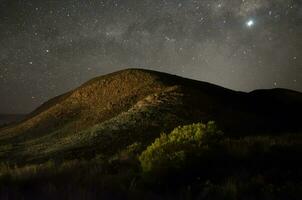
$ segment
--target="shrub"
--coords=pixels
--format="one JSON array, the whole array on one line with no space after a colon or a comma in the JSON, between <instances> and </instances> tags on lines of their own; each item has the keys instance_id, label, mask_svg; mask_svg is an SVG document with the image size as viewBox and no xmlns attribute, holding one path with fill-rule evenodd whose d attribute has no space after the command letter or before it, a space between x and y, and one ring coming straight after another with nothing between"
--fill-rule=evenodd
<instances>
[{"instance_id":1,"label":"shrub","mask_svg":"<svg viewBox=\"0 0 302 200\"><path fill-rule=\"evenodd\" d=\"M211 121L206 124L199 123L178 127L176 128L168 135L164 133L158 138L144 151L142 153L139 158L143 172L160 171L165 171L165 170L182 168L185 162L187 155L198 154L203 148L207 148L208 145L220 139L223 134L217 127L216 122Z\"/></svg>"}]
</instances>

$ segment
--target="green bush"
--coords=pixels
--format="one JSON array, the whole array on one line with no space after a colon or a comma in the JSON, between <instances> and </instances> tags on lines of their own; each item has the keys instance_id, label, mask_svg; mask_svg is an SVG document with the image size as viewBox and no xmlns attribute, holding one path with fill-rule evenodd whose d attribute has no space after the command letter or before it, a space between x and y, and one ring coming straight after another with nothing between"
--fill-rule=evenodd
<instances>
[{"instance_id":1,"label":"green bush","mask_svg":"<svg viewBox=\"0 0 302 200\"><path fill-rule=\"evenodd\" d=\"M162 171L172 169L182 168L185 163L187 155L191 155L198 154L203 148L207 148L209 144L213 143L220 139L223 134L219 129L218 131L217 125L212 120L206 124L200 123L193 124L175 128L170 134L163 134L158 138L144 151L142 153L139 158L143 172Z\"/></svg>"}]
</instances>

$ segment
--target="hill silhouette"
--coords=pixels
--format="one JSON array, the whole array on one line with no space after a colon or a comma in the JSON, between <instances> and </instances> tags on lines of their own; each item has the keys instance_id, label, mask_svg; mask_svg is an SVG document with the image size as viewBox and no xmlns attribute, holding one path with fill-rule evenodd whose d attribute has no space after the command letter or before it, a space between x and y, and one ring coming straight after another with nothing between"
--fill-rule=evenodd
<instances>
[{"instance_id":1,"label":"hill silhouette","mask_svg":"<svg viewBox=\"0 0 302 200\"><path fill-rule=\"evenodd\" d=\"M24 114L0 114L0 127L3 126L7 125L11 123L15 123L25 118L26 115Z\"/></svg>"},{"instance_id":2,"label":"hill silhouette","mask_svg":"<svg viewBox=\"0 0 302 200\"><path fill-rule=\"evenodd\" d=\"M50 100L35 110L20 123L4 127L0 131L0 145L7 145L0 153L0 160L19 163L26 162L38 162L52 158L58 158L62 159L80 157L92 157L97 154L112 155L118 151L135 142L149 143L163 131L169 131L179 125L189 124L195 122L215 120L219 126L228 135L237 136L276 134L287 132L297 132L302 130L297 117L302 111L302 93L284 89L258 90L248 93L234 91L208 83L184 78L160 72L140 69L127 69L92 79L81 86L67 93Z\"/></svg>"}]
</instances>

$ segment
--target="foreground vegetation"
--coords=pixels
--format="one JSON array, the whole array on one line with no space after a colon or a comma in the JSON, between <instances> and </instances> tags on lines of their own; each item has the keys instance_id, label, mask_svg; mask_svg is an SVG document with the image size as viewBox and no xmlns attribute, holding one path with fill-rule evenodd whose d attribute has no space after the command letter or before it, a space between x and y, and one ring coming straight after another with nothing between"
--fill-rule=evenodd
<instances>
[{"instance_id":1,"label":"foreground vegetation","mask_svg":"<svg viewBox=\"0 0 302 200\"><path fill-rule=\"evenodd\" d=\"M302 199L302 166L301 161L302 145L302 136L298 134L286 134L275 136L271 135L261 136L248 136L240 138L232 138L225 135L219 129L213 121L206 124L199 123L175 128L170 134L164 133L152 143L147 146L138 142L134 143L108 159L101 154L92 159L86 160L69 160L63 161L53 160L40 164L17 166L11 163L2 163L0 167L0 199L126 199L220 199Z\"/></svg>"}]
</instances>

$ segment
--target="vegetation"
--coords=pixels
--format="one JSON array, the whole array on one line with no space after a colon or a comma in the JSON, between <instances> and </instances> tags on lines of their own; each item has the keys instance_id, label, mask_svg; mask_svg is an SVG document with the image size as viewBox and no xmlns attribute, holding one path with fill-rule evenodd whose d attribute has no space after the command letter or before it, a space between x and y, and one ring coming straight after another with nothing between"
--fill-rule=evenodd
<instances>
[{"instance_id":1,"label":"vegetation","mask_svg":"<svg viewBox=\"0 0 302 200\"><path fill-rule=\"evenodd\" d=\"M141 154L139 158L143 171L146 172L158 170L159 171L163 171L163 168L171 169L172 168L178 168L186 163L186 155L191 155L189 156L200 154L204 148L208 148L208 144L216 142L222 137L223 133L220 130L219 131L214 121L211 121L206 124L199 123L176 128L168 135L164 133L158 138Z\"/></svg>"},{"instance_id":2,"label":"vegetation","mask_svg":"<svg viewBox=\"0 0 302 200\"><path fill-rule=\"evenodd\" d=\"M0 167L0 199L98 199L102 198L109 199L122 199L126 198L135 199L156 199L160 198L167 199L301 199L302 193L302 166L301 162L302 144L302 134L286 134L274 136L248 136L240 138L234 138L226 136L220 131L215 122L208 122L207 124L199 123L177 127L168 134L163 134L153 142L147 146L139 142L134 142L109 158L100 154L91 159L71 160L60 161L52 160L42 163L19 166L8 163L2 163Z\"/></svg>"}]
</instances>

